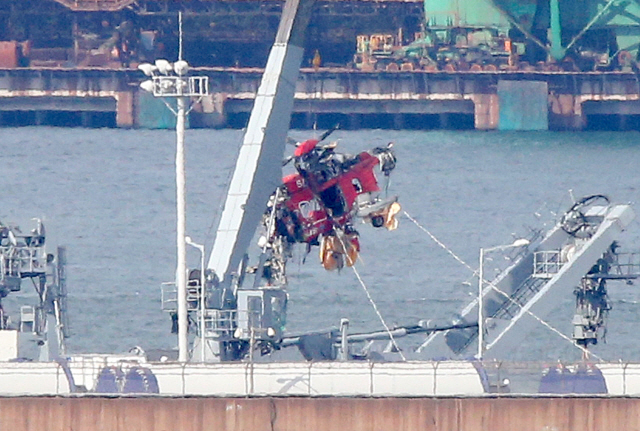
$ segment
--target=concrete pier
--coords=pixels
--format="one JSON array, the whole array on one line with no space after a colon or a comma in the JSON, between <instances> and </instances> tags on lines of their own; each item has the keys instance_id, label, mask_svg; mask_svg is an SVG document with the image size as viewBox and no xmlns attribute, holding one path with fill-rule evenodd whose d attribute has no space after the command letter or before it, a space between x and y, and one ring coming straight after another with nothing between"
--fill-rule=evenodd
<instances>
[{"instance_id":1,"label":"concrete pier","mask_svg":"<svg viewBox=\"0 0 640 431\"><path fill-rule=\"evenodd\" d=\"M640 117L640 82L635 73L525 72L433 72L427 71L367 72L343 68L325 68L318 70L304 68L297 83L292 127L329 127L339 122L343 128L388 128L392 129L471 128L482 130L581 130L587 128L604 128L614 130L637 129ZM0 69L0 124L5 126L31 124L56 124L54 112L70 114L57 116L76 126L111 127L171 128L174 124L173 117L162 103L145 95L138 87L144 76L136 70L88 69L19 69ZM262 76L262 69L220 68L202 68L196 73L208 75L210 80L210 97L196 102L190 120L192 127L244 127Z\"/></svg>"},{"instance_id":2,"label":"concrete pier","mask_svg":"<svg viewBox=\"0 0 640 431\"><path fill-rule=\"evenodd\" d=\"M0 397L0 421L6 429L17 431L51 430L116 431L134 430L147 431L181 430L188 431L214 430L225 431L296 431L300 430L321 431L339 430L362 431L386 430L403 431L506 431L517 430L526 431L555 430L570 431L637 430L640 425L640 399L633 397L546 397L542 396L470 397L414 397L394 398L390 397L370 398L344 397L268 397L246 398L219 397L110 397L81 396L77 397Z\"/></svg>"}]
</instances>

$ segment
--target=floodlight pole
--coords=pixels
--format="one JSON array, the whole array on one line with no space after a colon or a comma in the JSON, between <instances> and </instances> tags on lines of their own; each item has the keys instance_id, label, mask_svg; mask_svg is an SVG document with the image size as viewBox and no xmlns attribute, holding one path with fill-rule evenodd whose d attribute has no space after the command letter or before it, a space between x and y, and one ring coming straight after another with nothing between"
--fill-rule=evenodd
<instances>
[{"instance_id":1,"label":"floodlight pole","mask_svg":"<svg viewBox=\"0 0 640 431\"><path fill-rule=\"evenodd\" d=\"M147 64L142 64L137 67L152 79L139 84L142 89L151 93L156 97L176 99L177 106L175 110L167 103L168 108L176 115L176 198L177 222L176 231L177 253L176 285L177 303L176 311L178 319L178 345L179 351L178 360L185 363L188 359L188 324L187 291L186 239L186 190L185 167L185 144L184 139L188 100L192 97L201 98L208 95L208 78L204 76L187 76L189 65L181 59L173 65L165 60L156 60L155 65Z\"/></svg>"},{"instance_id":2,"label":"floodlight pole","mask_svg":"<svg viewBox=\"0 0 640 431\"><path fill-rule=\"evenodd\" d=\"M186 244L185 240L186 232L186 191L185 168L185 150L184 141L186 109L186 102L185 97L179 96L177 99L177 111L176 132L177 136L176 149L176 163L177 217L177 298L179 355L178 360L185 363L188 359L188 316L186 294L187 294L186 285L187 268L186 261Z\"/></svg>"}]
</instances>

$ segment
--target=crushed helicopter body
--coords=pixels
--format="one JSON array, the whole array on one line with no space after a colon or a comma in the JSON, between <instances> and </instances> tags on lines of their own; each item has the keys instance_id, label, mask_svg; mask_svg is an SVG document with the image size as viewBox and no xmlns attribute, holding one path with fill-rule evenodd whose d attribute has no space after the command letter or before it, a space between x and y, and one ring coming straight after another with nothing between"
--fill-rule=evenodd
<instances>
[{"instance_id":1,"label":"crushed helicopter body","mask_svg":"<svg viewBox=\"0 0 640 431\"><path fill-rule=\"evenodd\" d=\"M335 151L337 144L320 145L321 139L309 139L299 144L290 160L294 160L296 172L283 177L283 183L272 197L265 220L269 219L268 215L274 210L275 217L273 229L267 229L273 242L275 235L283 238L288 244L305 243L309 249L313 246L320 246L320 258L325 269L331 270L354 265L360 250L359 235L354 225L359 218L377 228L384 227L393 231L397 226L396 214L401 210L396 196L381 198L381 189L375 172L377 167L387 181L396 164L396 158L392 150L392 144L362 152L354 156Z\"/></svg>"}]
</instances>

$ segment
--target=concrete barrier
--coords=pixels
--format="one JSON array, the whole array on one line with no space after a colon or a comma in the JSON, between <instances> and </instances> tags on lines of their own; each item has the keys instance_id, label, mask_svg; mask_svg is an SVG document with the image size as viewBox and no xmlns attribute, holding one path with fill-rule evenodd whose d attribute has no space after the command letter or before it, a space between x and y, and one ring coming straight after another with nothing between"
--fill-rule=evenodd
<instances>
[{"instance_id":1,"label":"concrete barrier","mask_svg":"<svg viewBox=\"0 0 640 431\"><path fill-rule=\"evenodd\" d=\"M225 431L332 431L336 430L355 431L417 431L571 431L636 430L640 428L640 398L582 397L485 397L463 398L458 397L404 398L367 398L333 397L328 398L272 397L238 398L188 397L84 397L30 397L0 398L0 428L14 431L67 430L90 431L167 431L171 430L192 431L208 430Z\"/></svg>"}]
</instances>

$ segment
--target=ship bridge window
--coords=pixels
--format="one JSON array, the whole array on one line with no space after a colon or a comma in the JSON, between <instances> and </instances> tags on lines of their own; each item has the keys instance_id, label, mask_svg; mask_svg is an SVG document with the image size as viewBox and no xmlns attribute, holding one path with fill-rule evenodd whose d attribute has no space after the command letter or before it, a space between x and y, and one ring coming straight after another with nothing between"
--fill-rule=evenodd
<instances>
[{"instance_id":1,"label":"ship bridge window","mask_svg":"<svg viewBox=\"0 0 640 431\"><path fill-rule=\"evenodd\" d=\"M263 311L263 302L261 296L250 296L247 303L248 313L248 328L261 328Z\"/></svg>"},{"instance_id":2,"label":"ship bridge window","mask_svg":"<svg viewBox=\"0 0 640 431\"><path fill-rule=\"evenodd\" d=\"M272 319L271 326L282 331L283 331L286 325L286 297L277 297L275 296L271 298L271 303Z\"/></svg>"}]
</instances>

